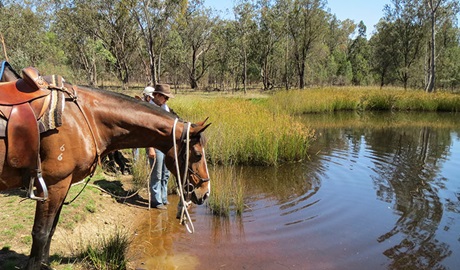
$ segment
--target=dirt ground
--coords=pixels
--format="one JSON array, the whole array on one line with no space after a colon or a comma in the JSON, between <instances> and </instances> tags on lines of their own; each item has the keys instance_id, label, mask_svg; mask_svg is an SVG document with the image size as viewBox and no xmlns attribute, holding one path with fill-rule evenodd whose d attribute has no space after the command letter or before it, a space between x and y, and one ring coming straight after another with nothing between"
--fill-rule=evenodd
<instances>
[{"instance_id":1,"label":"dirt ground","mask_svg":"<svg viewBox=\"0 0 460 270\"><path fill-rule=\"evenodd\" d=\"M141 190L138 195L123 201L118 201L111 196L93 187L88 191L69 206L64 206L63 211L51 244L52 269L82 269L82 266L75 262L75 255L89 244L98 239L103 239L119 231L131 234L136 223L136 217L148 211L147 189ZM26 263L31 247L31 232L33 221L35 202L28 200L23 200L22 196L24 192L12 191L14 192L0 193L0 237L0 269L4 270L15 269L21 269ZM77 212L81 217L77 218L68 216L75 216ZM88 201L94 202L88 207ZM121 181L125 186L126 179ZM91 211L85 211L89 207Z\"/></svg>"}]
</instances>

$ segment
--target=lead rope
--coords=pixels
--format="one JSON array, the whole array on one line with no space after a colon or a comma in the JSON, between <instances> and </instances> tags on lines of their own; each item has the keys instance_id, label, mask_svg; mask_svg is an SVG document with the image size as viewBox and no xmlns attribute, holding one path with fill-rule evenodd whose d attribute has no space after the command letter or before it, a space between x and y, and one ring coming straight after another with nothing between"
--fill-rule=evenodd
<instances>
[{"instance_id":1,"label":"lead rope","mask_svg":"<svg viewBox=\"0 0 460 270\"><path fill-rule=\"evenodd\" d=\"M176 118L174 123L173 130L173 143L175 155L175 162L177 174L177 180L178 186L177 191L180 197L181 202L182 206L180 218L180 224L185 225L188 232L190 233L194 233L194 227L188 211L188 207L192 202L186 202L185 197L183 190L181 177L180 174L179 162L177 148L177 144L175 138L176 129L178 118ZM185 160L186 162L186 166L184 172L184 179L187 179L187 174L189 158L189 146L190 128L191 124L187 123L186 142L186 156Z\"/></svg>"}]
</instances>

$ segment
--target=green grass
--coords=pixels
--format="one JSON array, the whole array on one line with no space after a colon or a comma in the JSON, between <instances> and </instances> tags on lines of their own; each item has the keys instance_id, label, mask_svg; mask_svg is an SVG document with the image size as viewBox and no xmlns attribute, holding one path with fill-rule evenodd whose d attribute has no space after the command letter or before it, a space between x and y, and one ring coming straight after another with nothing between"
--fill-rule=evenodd
<instances>
[{"instance_id":1,"label":"green grass","mask_svg":"<svg viewBox=\"0 0 460 270\"><path fill-rule=\"evenodd\" d=\"M88 268L99 270L122 270L126 269L128 261L126 254L130 243L129 237L127 232L117 229L113 234L108 237L104 236L99 237L92 243L88 244L82 253L77 257L83 258L84 262L88 265Z\"/></svg>"},{"instance_id":2,"label":"green grass","mask_svg":"<svg viewBox=\"0 0 460 270\"><path fill-rule=\"evenodd\" d=\"M281 91L277 92L269 98L267 105L272 111L277 112L284 111L291 115L296 115L310 113L317 113L338 111L351 110L370 111L374 110L411 111L446 112L460 112L460 95L458 94L443 92L429 93L419 90L406 90L395 88L389 88L381 89L373 87L350 87L336 88L319 88L300 90Z\"/></svg>"},{"instance_id":3,"label":"green grass","mask_svg":"<svg viewBox=\"0 0 460 270\"><path fill-rule=\"evenodd\" d=\"M205 98L197 96L178 96L171 105L179 114L183 118L195 122L203 120L208 116L213 125L205 131L208 142L206 149L207 158L212 164L231 165L235 164L256 165L276 165L280 163L298 161L305 158L313 132L295 118L283 113L272 113L265 105L265 100L233 97L227 97Z\"/></svg>"}]
</instances>

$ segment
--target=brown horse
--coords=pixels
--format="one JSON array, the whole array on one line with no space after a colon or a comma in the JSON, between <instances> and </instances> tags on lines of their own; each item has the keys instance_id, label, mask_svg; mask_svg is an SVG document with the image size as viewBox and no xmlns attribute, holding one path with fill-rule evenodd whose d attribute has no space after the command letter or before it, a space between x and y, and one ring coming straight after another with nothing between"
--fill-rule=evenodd
<instances>
[{"instance_id":1,"label":"brown horse","mask_svg":"<svg viewBox=\"0 0 460 270\"><path fill-rule=\"evenodd\" d=\"M187 176L182 185L187 185L190 201L201 205L209 195L210 185L206 161L204 155L204 139L202 133L209 125L203 122L192 124L176 120L175 116L157 107L122 94L64 84L65 88L61 90L66 96L62 117L62 125L40 134L40 154L42 175L49 195L45 201L37 201L34 223L32 233L33 241L27 269L39 269L48 263L51 239L55 230L64 201L71 185L82 180L94 172L100 158L115 150L130 148L154 147L165 153L167 166L178 180L176 168L179 168L179 174ZM0 138L0 191L24 186L24 170L12 167L6 159L7 143L5 138ZM35 192L38 197L45 196L42 186L36 183ZM191 184L193 191L189 192Z\"/></svg>"}]
</instances>

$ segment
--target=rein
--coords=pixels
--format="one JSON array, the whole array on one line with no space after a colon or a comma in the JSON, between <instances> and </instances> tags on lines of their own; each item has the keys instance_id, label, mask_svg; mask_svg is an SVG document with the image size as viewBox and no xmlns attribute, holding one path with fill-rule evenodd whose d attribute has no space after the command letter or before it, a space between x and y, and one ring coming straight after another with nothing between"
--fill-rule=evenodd
<instances>
[{"instance_id":1,"label":"rein","mask_svg":"<svg viewBox=\"0 0 460 270\"><path fill-rule=\"evenodd\" d=\"M189 158L190 136L190 130L191 126L188 121L184 126L184 128L186 124L187 128L185 135L187 137L185 138L186 144L185 163L184 178L183 176L184 182L183 184L181 177L177 148L177 143L173 134L173 145L175 154L175 162L177 174L178 194L179 194L182 206L181 211L180 219L180 223L185 225L189 233L194 233L194 227L188 211L188 207L192 202L186 202L183 187L184 183L188 188L190 184L189 180L187 177L189 166ZM176 118L174 123L173 130L174 135L175 134L178 118ZM188 224L188 223L190 223L190 228ZM181 133L184 134L184 132Z\"/></svg>"}]
</instances>

